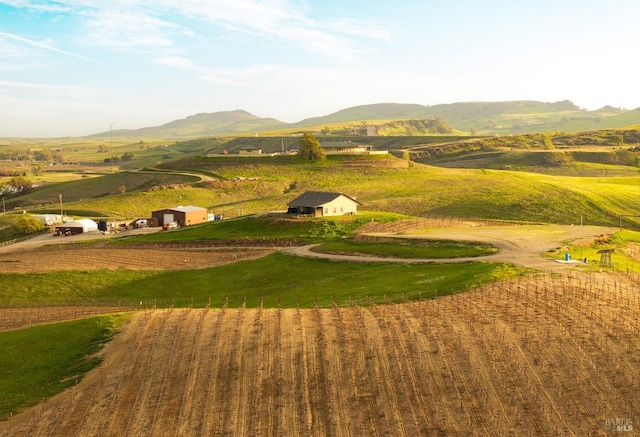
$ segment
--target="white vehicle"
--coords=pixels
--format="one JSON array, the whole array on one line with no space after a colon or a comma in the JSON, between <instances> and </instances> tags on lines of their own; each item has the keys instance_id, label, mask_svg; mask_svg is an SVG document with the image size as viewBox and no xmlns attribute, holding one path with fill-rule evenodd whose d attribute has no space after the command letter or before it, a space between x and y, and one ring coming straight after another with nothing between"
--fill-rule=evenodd
<instances>
[{"instance_id":1,"label":"white vehicle","mask_svg":"<svg viewBox=\"0 0 640 437\"><path fill-rule=\"evenodd\" d=\"M174 221L175 222L171 222L164 225L164 229L174 229L179 227L178 223Z\"/></svg>"},{"instance_id":2,"label":"white vehicle","mask_svg":"<svg viewBox=\"0 0 640 437\"><path fill-rule=\"evenodd\" d=\"M131 223L134 228L141 228L148 227L148 223L147 219L138 219Z\"/></svg>"}]
</instances>

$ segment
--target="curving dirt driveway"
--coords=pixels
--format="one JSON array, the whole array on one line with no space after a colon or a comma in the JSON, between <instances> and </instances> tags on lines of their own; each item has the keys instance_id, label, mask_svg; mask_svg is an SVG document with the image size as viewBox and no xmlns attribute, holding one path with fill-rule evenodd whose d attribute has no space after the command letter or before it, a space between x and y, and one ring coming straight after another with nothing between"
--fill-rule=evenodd
<instances>
[{"instance_id":1,"label":"curving dirt driveway","mask_svg":"<svg viewBox=\"0 0 640 437\"><path fill-rule=\"evenodd\" d=\"M12 244L4 246L0 246L0 254L15 252L46 246L61 245L82 242L112 239L158 232L163 229L160 227L148 227L144 228L123 230L117 233L105 234L99 231L95 231L69 236L54 237L51 232L44 233L28 239Z\"/></svg>"},{"instance_id":2,"label":"curving dirt driveway","mask_svg":"<svg viewBox=\"0 0 640 437\"><path fill-rule=\"evenodd\" d=\"M355 256L319 253L311 250L315 245L287 248L285 252L300 256L315 257L347 261L361 262L444 263L459 263L472 261L479 262L506 262L547 271L563 271L569 266L580 266L584 264L578 261L567 263L543 258L543 254L571 242L593 239L599 236L613 234L617 229L609 227L591 226L536 225L527 225L523 226L491 226L439 228L417 233L372 233L367 235L398 238L408 238L441 239L475 241L493 244L501 250L497 253L486 256L444 259L415 259L385 258L370 256ZM581 254L572 254L572 258L581 260Z\"/></svg>"},{"instance_id":3,"label":"curving dirt driveway","mask_svg":"<svg viewBox=\"0 0 640 437\"><path fill-rule=\"evenodd\" d=\"M546 271L562 272L569 267L584 267L581 253L570 254L576 261L570 263L559 262L542 257L544 253L572 242L593 239L599 236L613 234L618 228L593 226L531 225L515 226L487 226L435 228L419 232L383 233L371 233L367 235L395 238L410 238L439 239L477 241L492 244L501 250L497 253L485 256L444 259L427 259L387 258L363 255L357 256L321 253L312 251L313 245L290 247L281 250L284 252L299 256L323 258L355 262L441 263L486 262L506 262ZM8 246L0 248L0 255L31 249L45 245L68 243L144 233L155 232L161 228L144 228L137 230L131 230L112 235L104 235L95 233L53 238L48 234Z\"/></svg>"}]
</instances>

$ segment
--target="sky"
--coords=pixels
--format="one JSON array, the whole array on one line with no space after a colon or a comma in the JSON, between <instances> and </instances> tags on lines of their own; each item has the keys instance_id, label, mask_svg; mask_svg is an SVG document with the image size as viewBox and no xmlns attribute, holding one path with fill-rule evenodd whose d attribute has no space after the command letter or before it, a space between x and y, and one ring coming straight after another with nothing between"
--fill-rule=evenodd
<instances>
[{"instance_id":1,"label":"sky","mask_svg":"<svg viewBox=\"0 0 640 437\"><path fill-rule=\"evenodd\" d=\"M606 105L629 109L640 107L637 43L640 39L640 2L633 0L190 0L0 0L0 137L53 137L82 136L106 131L157 126L198 113L240 110L290 123L360 105L386 102L428 105L473 101L532 100L548 102L570 100L583 109L594 110Z\"/></svg>"}]
</instances>

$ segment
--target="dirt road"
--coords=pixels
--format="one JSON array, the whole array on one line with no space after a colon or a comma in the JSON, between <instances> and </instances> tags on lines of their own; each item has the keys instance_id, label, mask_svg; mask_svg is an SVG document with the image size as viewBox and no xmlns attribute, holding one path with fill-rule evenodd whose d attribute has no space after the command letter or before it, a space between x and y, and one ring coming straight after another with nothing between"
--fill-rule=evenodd
<instances>
[{"instance_id":1,"label":"dirt road","mask_svg":"<svg viewBox=\"0 0 640 437\"><path fill-rule=\"evenodd\" d=\"M435 262L442 263L459 263L473 261L480 262L506 262L547 271L562 271L571 266L576 267L581 265L580 260L573 263L561 263L543 257L544 253L563 246L568 243L592 239L615 232L616 228L593 226L533 225L524 226L495 226L439 228L417 233L372 233L367 235L400 238L446 239L454 240L477 241L492 244L501 250L497 253L488 256L446 259L412 259L384 258L369 256L354 256L318 253L312 250L315 245L310 245L285 249L289 253L300 256L319 257L337 260L361 262L392 262L415 263ZM582 260L581 254L572 254L572 258Z\"/></svg>"},{"instance_id":2,"label":"dirt road","mask_svg":"<svg viewBox=\"0 0 640 437\"><path fill-rule=\"evenodd\" d=\"M46 233L12 244L4 246L0 246L0 254L5 253L16 252L45 246L56 245L61 245L81 242L85 241L106 240L116 238L120 238L137 235L141 235L161 231L162 227L148 227L144 228L123 230L117 233L105 234L99 231L85 233L69 236L54 237L51 232Z\"/></svg>"}]
</instances>

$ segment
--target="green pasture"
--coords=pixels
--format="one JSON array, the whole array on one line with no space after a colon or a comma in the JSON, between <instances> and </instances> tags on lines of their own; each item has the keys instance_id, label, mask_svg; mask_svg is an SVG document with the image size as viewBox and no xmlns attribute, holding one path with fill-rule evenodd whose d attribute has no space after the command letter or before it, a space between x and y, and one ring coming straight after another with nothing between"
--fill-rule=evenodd
<instances>
[{"instance_id":1,"label":"green pasture","mask_svg":"<svg viewBox=\"0 0 640 437\"><path fill-rule=\"evenodd\" d=\"M147 218L151 217L151 212L155 210L191 205L207 207L215 198L211 191L185 185L178 187L167 186L158 190L120 194L87 201L70 202L65 204L65 210L73 210L78 215L83 215L82 210L97 212L92 217L116 217L124 219Z\"/></svg>"},{"instance_id":2,"label":"green pasture","mask_svg":"<svg viewBox=\"0 0 640 437\"><path fill-rule=\"evenodd\" d=\"M587 264L593 272L600 270L600 260L601 256L598 252L602 250L615 250L611 255L612 268L617 271L640 273L640 259L630 256L628 249L631 243L640 243L640 232L628 230L620 230L614 234L610 239L598 240L594 242L568 244L546 254L547 257L553 259L563 259L566 253L569 253L572 259L584 262L585 257L587 260Z\"/></svg>"},{"instance_id":3,"label":"green pasture","mask_svg":"<svg viewBox=\"0 0 640 437\"><path fill-rule=\"evenodd\" d=\"M321 259L304 258L279 254L273 254L264 258L199 270L171 271L150 271L106 270L86 272L61 272L23 275L15 274L0 274L0 301L7 305L19 306L103 302L112 304L139 303L150 305L153 301L158 307L187 306L203 307L210 301L212 306L222 306L228 298L228 306L239 307L245 298L247 307L258 307L263 296L265 307L295 307L297 298L301 307L330 306L333 299L338 305L347 305L351 302L384 302L385 295L389 301L398 301L404 298L413 299L463 291L471 287L524 274L530 270L505 264L481 263L442 264L370 263L335 262Z\"/></svg>"},{"instance_id":4,"label":"green pasture","mask_svg":"<svg viewBox=\"0 0 640 437\"><path fill-rule=\"evenodd\" d=\"M307 218L295 219L276 216L249 216L236 219L215 221L183 228L169 232L161 232L124 239L121 243L162 242L225 240L241 240L245 239L260 240L294 240L308 243L343 237L351 235L356 228L371 221L382 222L389 222L409 217L400 214L377 212L363 212L362 214L327 218Z\"/></svg>"},{"instance_id":5,"label":"green pasture","mask_svg":"<svg viewBox=\"0 0 640 437\"><path fill-rule=\"evenodd\" d=\"M7 420L10 413L15 413L76 384L86 373L102 361L95 355L127 319L127 315L109 315L59 323L42 325L20 330L10 331L0 333L0 411L0 420Z\"/></svg>"},{"instance_id":6,"label":"green pasture","mask_svg":"<svg viewBox=\"0 0 640 437\"><path fill-rule=\"evenodd\" d=\"M190 160L181 164L198 171L206 171L224 178L236 176L262 178L276 186L286 187L285 191L268 196L258 195L235 204L247 213L284 208L289 200L307 190L331 190L356 195L365 210L390 211L413 216L448 216L558 223L578 223L587 216L590 223L611 225L615 222L615 215L595 203L582 193L573 189L578 185L567 178L559 184L556 177L510 171L467 169L448 169L416 164L402 166L403 160L389 157L377 160L356 159L357 165L353 161L338 159L315 165L290 163L285 165L283 156L275 160L258 158L242 163L238 160L206 159Z\"/></svg>"},{"instance_id":7,"label":"green pasture","mask_svg":"<svg viewBox=\"0 0 640 437\"><path fill-rule=\"evenodd\" d=\"M0 214L0 242L9 240L15 237L15 233L13 228L14 222L15 224L19 216L16 214Z\"/></svg>"},{"instance_id":8,"label":"green pasture","mask_svg":"<svg viewBox=\"0 0 640 437\"><path fill-rule=\"evenodd\" d=\"M86 178L79 180L47 185L35 189L31 192L17 197L7 197L6 202L7 209L15 207L20 208L37 205L48 205L55 211L59 213L60 207L59 203L61 194L64 208L70 205L76 209L81 209L87 203L104 201L105 198L113 198L110 203L115 204L127 200L122 198L124 194L131 192L145 192L151 190L160 190L169 186L192 184L199 181L198 177L185 175L154 172L119 172L105 175L100 177ZM101 211L103 209L89 207L85 209ZM106 209L105 213L114 212Z\"/></svg>"},{"instance_id":9,"label":"green pasture","mask_svg":"<svg viewBox=\"0 0 640 437\"><path fill-rule=\"evenodd\" d=\"M617 225L619 215L634 216L638 206L636 200L640 178L635 167L595 163L569 164L549 168L565 168L567 173L544 174L501 169L449 168L437 167L411 162L389 155L372 157L336 156L319 163L302 162L293 156L190 158L161 165L166 172L125 172L41 187L26 195L7 199L8 205L45 212L59 211L59 194L63 196L64 209L83 216L133 218L150 216L151 211L181 205L195 205L208 208L212 212L230 218L286 209L288 202L305 191L337 191L357 198L363 211L387 211L412 216L429 216L508 220L539 223ZM202 181L196 176L182 175L181 171L206 175L214 179ZM640 219L628 218L629 226L640 226ZM571 175L576 174L589 173L589 177Z\"/></svg>"},{"instance_id":10,"label":"green pasture","mask_svg":"<svg viewBox=\"0 0 640 437\"><path fill-rule=\"evenodd\" d=\"M620 216L623 216L622 224L627 227L631 227L637 229L640 222L637 211L640 204L640 177L546 177L538 175L532 175L532 180L546 181L559 190L570 190L574 196L581 197L592 205L593 209L598 209L610 215L609 224L616 226L621 225ZM591 220L590 216L585 214L585 224L600 224ZM580 214L584 215L584 209Z\"/></svg>"},{"instance_id":11,"label":"green pasture","mask_svg":"<svg viewBox=\"0 0 640 437\"><path fill-rule=\"evenodd\" d=\"M468 152L445 155L437 155L418 158L418 162L449 168L454 168L508 170L539 173L558 176L595 177L631 177L640 176L637 153L622 150L612 151L603 151L601 147L594 147L587 151L571 150L484 150L480 151L470 150Z\"/></svg>"},{"instance_id":12,"label":"green pasture","mask_svg":"<svg viewBox=\"0 0 640 437\"><path fill-rule=\"evenodd\" d=\"M465 242L449 240L405 239L394 238L384 242L363 242L350 239L334 240L313 248L314 251L325 253L334 253L354 255L372 255L381 257L438 259L468 257L475 257L494 253L499 250L491 245L479 242Z\"/></svg>"}]
</instances>

